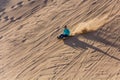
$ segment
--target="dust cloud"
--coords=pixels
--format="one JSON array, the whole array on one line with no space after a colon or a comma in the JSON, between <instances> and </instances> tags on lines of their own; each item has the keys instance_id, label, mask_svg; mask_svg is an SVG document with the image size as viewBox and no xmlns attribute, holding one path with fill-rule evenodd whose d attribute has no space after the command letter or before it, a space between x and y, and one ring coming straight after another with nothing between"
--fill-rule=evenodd
<instances>
[{"instance_id":1,"label":"dust cloud","mask_svg":"<svg viewBox=\"0 0 120 80\"><path fill-rule=\"evenodd\" d=\"M109 22L112 18L111 19L107 17L109 16L107 15L101 17L97 17L91 20L87 20L89 21L79 23L72 27L74 28L70 31L72 31L71 35L74 36L74 35L83 34L89 32L95 31L101 27L105 24Z\"/></svg>"}]
</instances>

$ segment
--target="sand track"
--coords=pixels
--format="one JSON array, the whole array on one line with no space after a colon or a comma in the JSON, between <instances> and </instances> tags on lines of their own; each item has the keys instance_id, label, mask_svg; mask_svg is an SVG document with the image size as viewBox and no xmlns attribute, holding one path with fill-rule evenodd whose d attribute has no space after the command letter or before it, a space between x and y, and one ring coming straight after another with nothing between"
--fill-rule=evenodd
<instances>
[{"instance_id":1,"label":"sand track","mask_svg":"<svg viewBox=\"0 0 120 80\"><path fill-rule=\"evenodd\" d=\"M2 6L0 6L0 80L120 80L120 22L120 0L19 0L21 1L15 0L11 0ZM64 25L68 25L68 26L74 35L74 37L69 38L63 41L56 38L56 36L60 34ZM0 2L1 5L5 2ZM4 6L5 9L1 11Z\"/></svg>"}]
</instances>

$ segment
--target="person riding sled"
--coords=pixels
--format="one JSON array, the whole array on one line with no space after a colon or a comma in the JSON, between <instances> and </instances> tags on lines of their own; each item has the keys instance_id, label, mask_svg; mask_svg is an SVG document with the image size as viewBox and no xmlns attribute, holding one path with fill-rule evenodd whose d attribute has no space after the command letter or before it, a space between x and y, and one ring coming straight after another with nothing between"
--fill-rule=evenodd
<instances>
[{"instance_id":1,"label":"person riding sled","mask_svg":"<svg viewBox=\"0 0 120 80\"><path fill-rule=\"evenodd\" d=\"M65 24L64 29L63 34L62 34L59 36L58 37L59 39L63 39L63 38L71 36L70 35L70 31Z\"/></svg>"}]
</instances>

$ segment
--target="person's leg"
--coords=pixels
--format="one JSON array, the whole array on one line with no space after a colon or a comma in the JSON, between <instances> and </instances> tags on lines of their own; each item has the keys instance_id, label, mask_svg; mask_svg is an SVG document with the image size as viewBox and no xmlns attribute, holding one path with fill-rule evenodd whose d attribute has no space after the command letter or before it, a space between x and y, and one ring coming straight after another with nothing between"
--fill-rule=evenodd
<instances>
[{"instance_id":1,"label":"person's leg","mask_svg":"<svg viewBox=\"0 0 120 80\"><path fill-rule=\"evenodd\" d=\"M57 37L61 39L63 39L61 38L68 37L68 35L62 34L59 36Z\"/></svg>"},{"instance_id":2,"label":"person's leg","mask_svg":"<svg viewBox=\"0 0 120 80\"><path fill-rule=\"evenodd\" d=\"M65 37L64 36L64 34L62 34L58 37L61 38Z\"/></svg>"},{"instance_id":3,"label":"person's leg","mask_svg":"<svg viewBox=\"0 0 120 80\"><path fill-rule=\"evenodd\" d=\"M68 35L64 35L64 37L68 37Z\"/></svg>"}]
</instances>

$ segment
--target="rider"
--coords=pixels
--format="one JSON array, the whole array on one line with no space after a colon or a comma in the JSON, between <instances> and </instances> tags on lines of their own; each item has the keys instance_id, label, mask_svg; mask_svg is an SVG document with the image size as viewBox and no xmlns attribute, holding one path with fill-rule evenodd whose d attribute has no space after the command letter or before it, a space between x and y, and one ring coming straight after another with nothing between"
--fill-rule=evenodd
<instances>
[{"instance_id":1,"label":"rider","mask_svg":"<svg viewBox=\"0 0 120 80\"><path fill-rule=\"evenodd\" d=\"M70 31L65 24L64 29L63 34L62 34L59 36L60 38L67 37L70 35Z\"/></svg>"}]
</instances>

